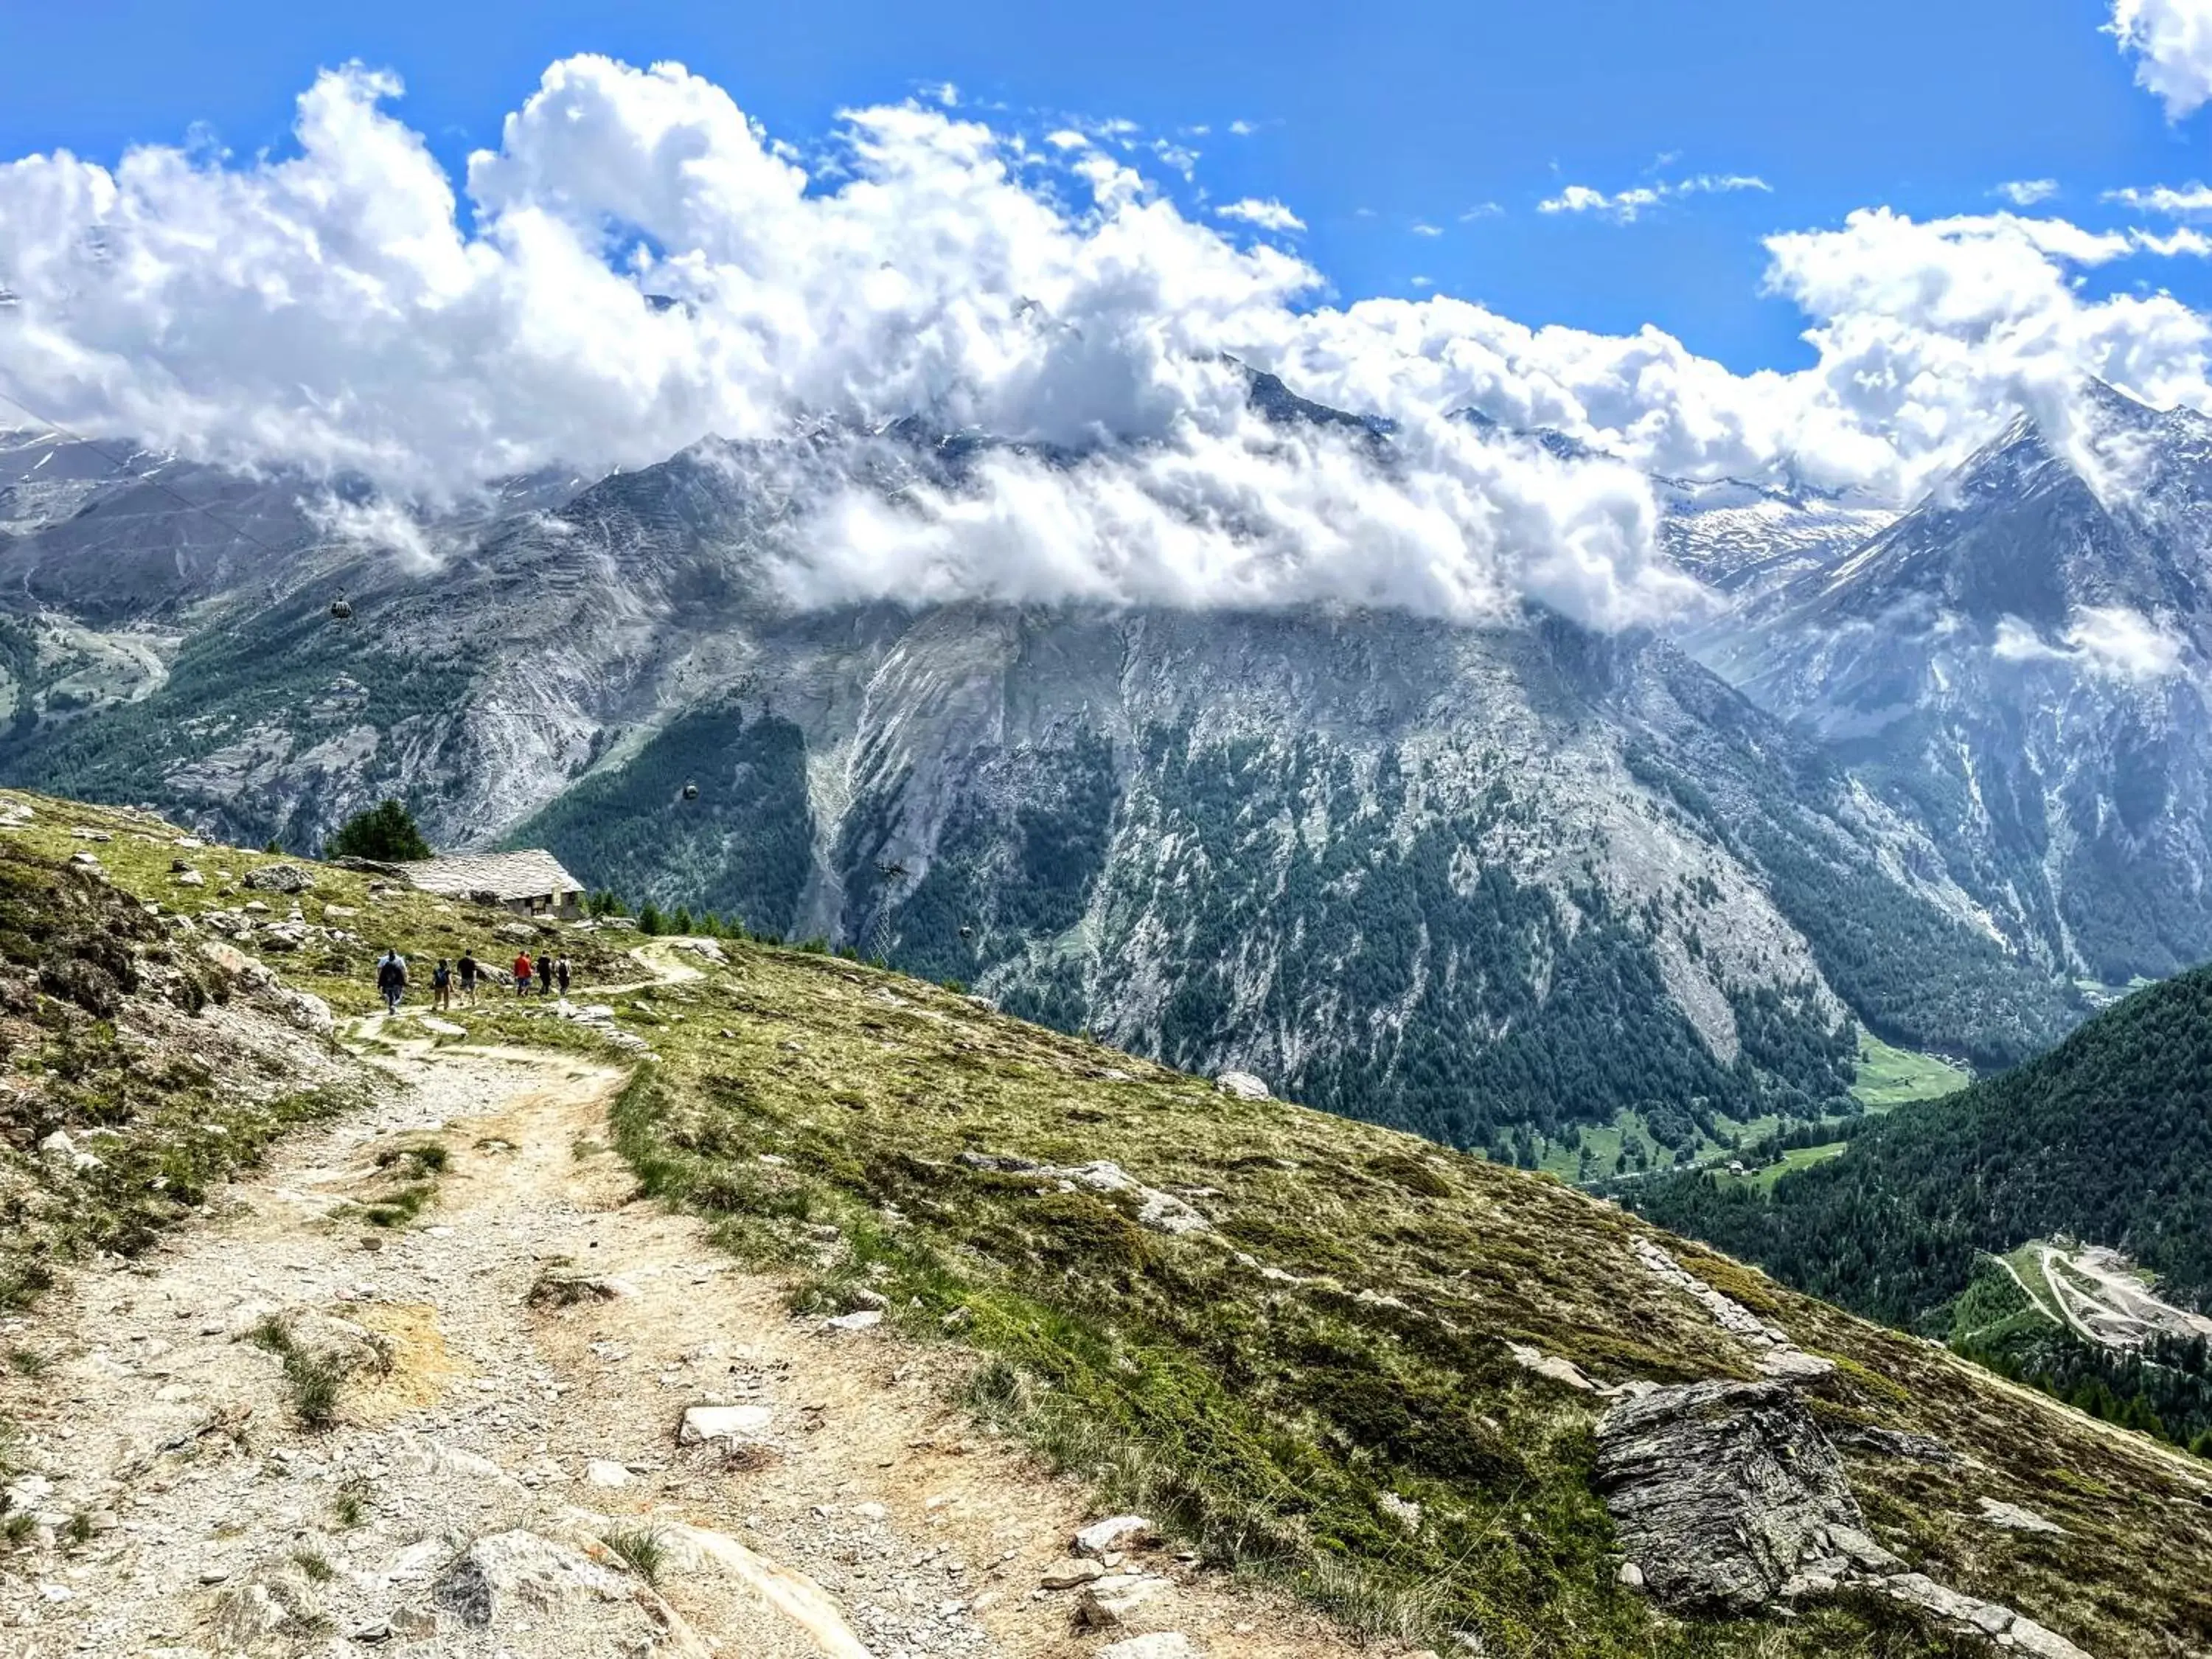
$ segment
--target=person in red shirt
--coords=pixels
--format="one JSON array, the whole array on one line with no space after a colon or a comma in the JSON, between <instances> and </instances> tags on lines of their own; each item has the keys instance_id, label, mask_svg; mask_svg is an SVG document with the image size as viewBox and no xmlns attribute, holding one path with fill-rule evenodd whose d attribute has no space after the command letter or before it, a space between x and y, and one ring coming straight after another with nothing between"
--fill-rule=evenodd
<instances>
[{"instance_id":1,"label":"person in red shirt","mask_svg":"<svg viewBox=\"0 0 2212 1659\"><path fill-rule=\"evenodd\" d=\"M516 988L519 995L527 994L533 975L533 966L527 951L518 952L514 965L514 972Z\"/></svg>"}]
</instances>

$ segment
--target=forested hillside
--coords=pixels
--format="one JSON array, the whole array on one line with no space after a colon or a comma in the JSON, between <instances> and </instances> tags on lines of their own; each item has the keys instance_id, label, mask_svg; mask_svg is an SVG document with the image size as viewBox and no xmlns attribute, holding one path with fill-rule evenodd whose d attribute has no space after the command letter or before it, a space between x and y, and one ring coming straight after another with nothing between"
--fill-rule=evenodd
<instances>
[{"instance_id":1,"label":"forested hillside","mask_svg":"<svg viewBox=\"0 0 2212 1659\"><path fill-rule=\"evenodd\" d=\"M2212 1295L2212 969L2200 969L2144 989L2087 1024L2049 1054L1945 1099L1868 1125L1844 1155L1781 1179L1767 1194L1698 1177L1668 1178L1638 1190L1632 1202L1654 1218L1757 1261L1813 1292L1897 1324L1908 1322L1966 1288L1978 1253L2003 1253L2026 1240L2061 1231L2123 1249L2160 1276L2176 1296L2201 1305Z\"/></svg>"},{"instance_id":2,"label":"forested hillside","mask_svg":"<svg viewBox=\"0 0 2212 1659\"><path fill-rule=\"evenodd\" d=\"M781 933L793 929L810 872L811 850L803 736L793 723L764 714L747 722L740 709L689 710L654 736L625 766L591 775L505 838L510 847L544 846L595 886L649 902L657 897L738 918L757 929ZM701 778L714 786L686 800L685 790Z\"/></svg>"},{"instance_id":3,"label":"forested hillside","mask_svg":"<svg viewBox=\"0 0 2212 1659\"><path fill-rule=\"evenodd\" d=\"M1791 1284L1876 1318L1952 1339L1978 1357L2090 1405L2101 1388L2118 1415L2138 1399L2181 1438L2212 1427L2212 1382L2200 1342L2121 1359L2036 1313L2010 1273L1994 1261L2034 1240L2062 1236L2121 1251L2158 1276L2163 1296L2188 1308L2212 1307L2212 968L2148 987L2092 1020L2047 1055L1949 1097L1863 1124L1844 1153L1761 1186L1698 1174L1674 1176L1626 1189L1623 1200L1653 1219L1759 1263Z\"/></svg>"}]
</instances>

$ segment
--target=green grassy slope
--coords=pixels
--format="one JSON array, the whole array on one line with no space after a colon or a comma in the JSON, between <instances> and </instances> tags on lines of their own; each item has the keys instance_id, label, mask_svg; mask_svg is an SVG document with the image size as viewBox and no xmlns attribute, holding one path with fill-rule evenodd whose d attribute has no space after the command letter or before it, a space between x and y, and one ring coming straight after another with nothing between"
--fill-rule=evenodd
<instances>
[{"instance_id":1,"label":"green grassy slope","mask_svg":"<svg viewBox=\"0 0 2212 1659\"><path fill-rule=\"evenodd\" d=\"M1871 1113L1880 1113L1899 1106L1943 1097L1966 1086L1972 1079L1959 1067L1934 1056L1893 1046L1870 1033L1862 1030L1852 1094Z\"/></svg>"},{"instance_id":2,"label":"green grassy slope","mask_svg":"<svg viewBox=\"0 0 2212 1659\"><path fill-rule=\"evenodd\" d=\"M44 852L0 836L0 1310L24 1307L51 1284L58 1264L97 1253L134 1255L286 1128L342 1108L354 1095L337 1068L294 1063L300 1039L278 1022L219 1021L206 1013L235 993L230 975L173 943L157 917L57 849Z\"/></svg>"},{"instance_id":3,"label":"green grassy slope","mask_svg":"<svg viewBox=\"0 0 2212 1659\"><path fill-rule=\"evenodd\" d=\"M1846 1126L1856 1124L1858 1114L1798 1121L1769 1113L1742 1121L1719 1115L1686 1142L1691 1164L1709 1168L1742 1160L1754 1164L1745 1177L1770 1187L1781 1175L1841 1152ZM1563 1179L1595 1186L1635 1170L1665 1169L1680 1156L1656 1137L1640 1113L1621 1112L1611 1124L1582 1129L1570 1139L1544 1143L1537 1166ZM1850 1096L1863 1115L1872 1115L1954 1092L1971 1080L1961 1068L1935 1056L1897 1048L1861 1028ZM1838 1138L1820 1144L1795 1146L1758 1168L1761 1145L1784 1134L1802 1139L1832 1128Z\"/></svg>"},{"instance_id":4,"label":"green grassy slope","mask_svg":"<svg viewBox=\"0 0 2212 1659\"><path fill-rule=\"evenodd\" d=\"M796 1310L880 1307L902 1331L973 1351L969 1408L1100 1489L1101 1502L1139 1506L1218 1561L1283 1580L1366 1629L1441 1645L1455 1629L1475 1632L1490 1655L1898 1655L1952 1650L1885 1602L1839 1601L1790 1621L1674 1621L1615 1583L1611 1524L1589 1487L1596 1402L1515 1364L1507 1344L1526 1342L1611 1380L1747 1376L1749 1361L1691 1300L1658 1286L1632 1253L1646 1224L1561 1184L1330 1114L1224 1097L1204 1082L1002 1016L942 988L825 955L732 945L728 967L617 999L619 1024L653 1045L617 1103L616 1133L647 1191L709 1218L726 1247L786 1279ZM1947 1353L1797 1295L1707 1249L1668 1240L1686 1265L1838 1364L1809 1397L1831 1425L1869 1422L1947 1439L1966 1460L1934 1466L1847 1451L1851 1480L1882 1540L1942 1582L2013 1605L2106 1658L2201 1650L2212 1643L2212 1474L2183 1455L2008 1385ZM412 893L372 900L361 877L322 870L308 905L361 909L351 927L421 956L484 943L486 918ZM1140 1195L1028 1178L996 1160L1072 1166L1106 1160L1206 1217L1206 1230L1174 1237L1139 1224ZM170 908L238 902L171 884L166 854L112 813L111 879ZM331 951L285 960L286 973L348 1012L373 1006L365 951ZM459 1018L477 1034L526 1041L593 1042L531 1006L498 1000ZM621 953L636 937L615 930L560 934L592 984L635 975ZM1996 1532L1978 1518L1981 1497L2021 1502L2066 1527L2065 1537ZM39 826L0 838L57 857L80 810L41 801ZM1381 1504L1387 1493L1420 1504L1424 1522L1410 1534ZM257 859L205 854L234 872Z\"/></svg>"}]
</instances>

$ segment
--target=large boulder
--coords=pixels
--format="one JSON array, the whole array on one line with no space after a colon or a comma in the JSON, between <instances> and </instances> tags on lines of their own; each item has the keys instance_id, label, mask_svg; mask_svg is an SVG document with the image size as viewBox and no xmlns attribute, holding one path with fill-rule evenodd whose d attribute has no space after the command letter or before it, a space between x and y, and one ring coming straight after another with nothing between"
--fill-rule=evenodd
<instances>
[{"instance_id":1,"label":"large boulder","mask_svg":"<svg viewBox=\"0 0 2212 1659\"><path fill-rule=\"evenodd\" d=\"M773 1418L772 1409L759 1405L743 1404L738 1405L695 1405L685 1409L678 1425L678 1443L690 1445L724 1440L734 1443L757 1441L767 1432Z\"/></svg>"},{"instance_id":2,"label":"large boulder","mask_svg":"<svg viewBox=\"0 0 2212 1659\"><path fill-rule=\"evenodd\" d=\"M1152 1534L1152 1521L1140 1516L1121 1514L1094 1522L1076 1532L1072 1541L1072 1552L1078 1557L1098 1558L1112 1551L1126 1549Z\"/></svg>"},{"instance_id":3,"label":"large boulder","mask_svg":"<svg viewBox=\"0 0 2212 1659\"><path fill-rule=\"evenodd\" d=\"M1168 1594L1173 1587L1170 1580L1154 1575L1132 1572L1109 1575L1094 1582L1079 1592L1072 1616L1077 1629L1109 1631L1119 1629L1147 1604Z\"/></svg>"},{"instance_id":4,"label":"large boulder","mask_svg":"<svg viewBox=\"0 0 2212 1659\"><path fill-rule=\"evenodd\" d=\"M262 990L277 982L276 975L258 960L232 945L217 940L208 940L201 943L199 949L202 957L230 980L250 991Z\"/></svg>"},{"instance_id":5,"label":"large boulder","mask_svg":"<svg viewBox=\"0 0 2212 1659\"><path fill-rule=\"evenodd\" d=\"M302 949L311 937L309 926L301 921L287 921L266 924L260 931L260 942L264 949L292 952Z\"/></svg>"},{"instance_id":6,"label":"large boulder","mask_svg":"<svg viewBox=\"0 0 2212 1659\"><path fill-rule=\"evenodd\" d=\"M1892 1572L1903 1565L1871 1540L1833 1449L1798 1395L1780 1383L1717 1381L1659 1389L1616 1405L1598 1423L1597 1483L1628 1556L1652 1598L1668 1608L1743 1614L1775 1600L1802 1573L1837 1580L1855 1571Z\"/></svg>"},{"instance_id":7,"label":"large boulder","mask_svg":"<svg viewBox=\"0 0 2212 1659\"><path fill-rule=\"evenodd\" d=\"M312 994L279 987L264 993L263 1000L279 1018L295 1029L314 1036L327 1037L335 1033L336 1019L327 1002Z\"/></svg>"},{"instance_id":8,"label":"large boulder","mask_svg":"<svg viewBox=\"0 0 2212 1659\"><path fill-rule=\"evenodd\" d=\"M277 863L257 867L246 872L241 884L249 890L295 894L311 889L314 884L312 873L291 863Z\"/></svg>"},{"instance_id":9,"label":"large boulder","mask_svg":"<svg viewBox=\"0 0 2212 1659\"><path fill-rule=\"evenodd\" d=\"M313 994L283 987L275 972L260 961L232 945L219 940L205 940L198 947L201 957L227 981L252 993L272 1012L295 1029L317 1036L328 1036L335 1031L335 1018L327 1003Z\"/></svg>"}]
</instances>

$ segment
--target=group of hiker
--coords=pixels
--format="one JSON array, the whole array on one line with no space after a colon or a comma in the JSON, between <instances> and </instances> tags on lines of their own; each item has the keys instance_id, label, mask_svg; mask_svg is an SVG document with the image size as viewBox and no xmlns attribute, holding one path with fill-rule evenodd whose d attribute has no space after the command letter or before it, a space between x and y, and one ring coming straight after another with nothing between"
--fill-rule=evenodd
<instances>
[{"instance_id":1,"label":"group of hiker","mask_svg":"<svg viewBox=\"0 0 2212 1659\"><path fill-rule=\"evenodd\" d=\"M526 950L519 951L512 966L512 981L518 997L529 994L534 983L539 996L567 995L574 970L566 954L543 953L534 961ZM434 1009L449 1010L456 988L467 1004L475 1005L479 988L494 975L466 951L456 960L438 957L430 976ZM376 981L389 1013L396 1013L408 983L407 963L396 951L387 947L377 961Z\"/></svg>"}]
</instances>

